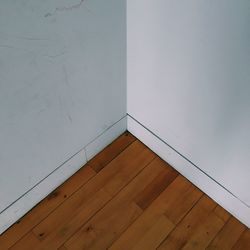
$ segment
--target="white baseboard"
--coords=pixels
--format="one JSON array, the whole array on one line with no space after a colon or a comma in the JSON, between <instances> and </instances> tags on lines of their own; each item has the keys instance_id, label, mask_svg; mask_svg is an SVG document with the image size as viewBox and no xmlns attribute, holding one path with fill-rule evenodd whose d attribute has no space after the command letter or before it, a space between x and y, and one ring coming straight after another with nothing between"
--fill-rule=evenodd
<instances>
[{"instance_id":1,"label":"white baseboard","mask_svg":"<svg viewBox=\"0 0 250 250\"><path fill-rule=\"evenodd\" d=\"M79 152L58 168L13 204L6 210L0 214L0 235L43 199L56 188L60 185L77 171L89 160L93 157L120 135L127 130L126 129L140 140L163 159L175 168L179 172L193 183L205 193L208 195L247 226L250 227L250 209L243 203L224 189L213 180L206 175L177 153L170 147L140 124L130 117L129 116L123 118L113 125L91 142Z\"/></svg>"},{"instance_id":2,"label":"white baseboard","mask_svg":"<svg viewBox=\"0 0 250 250\"><path fill-rule=\"evenodd\" d=\"M215 181L189 162L156 136L142 125L129 116L128 117L128 131L140 140L146 145L153 151L172 166L180 173L205 193L238 219L248 227L250 227L250 209L243 203L239 200L217 183Z\"/></svg>"},{"instance_id":3,"label":"white baseboard","mask_svg":"<svg viewBox=\"0 0 250 250\"><path fill-rule=\"evenodd\" d=\"M97 137L84 148L73 156L66 162L54 171L47 177L40 182L35 186L28 192L21 197L14 203L0 214L0 235L30 210L48 195L81 168L90 159L98 153L120 135L127 130L127 118L123 116L123 118L110 127Z\"/></svg>"}]
</instances>

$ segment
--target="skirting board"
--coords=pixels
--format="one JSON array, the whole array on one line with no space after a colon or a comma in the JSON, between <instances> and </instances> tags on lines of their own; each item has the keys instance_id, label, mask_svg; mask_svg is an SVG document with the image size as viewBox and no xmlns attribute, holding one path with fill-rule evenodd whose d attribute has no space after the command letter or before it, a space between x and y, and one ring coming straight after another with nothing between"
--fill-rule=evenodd
<instances>
[{"instance_id":1,"label":"skirting board","mask_svg":"<svg viewBox=\"0 0 250 250\"><path fill-rule=\"evenodd\" d=\"M25 194L21 197L9 207L0 214L0 235L30 210L54 190L69 178L91 159L93 157L114 140L124 132L126 131L127 127L127 117L125 116L108 128L101 134L79 151L44 179L42 180Z\"/></svg>"},{"instance_id":2,"label":"skirting board","mask_svg":"<svg viewBox=\"0 0 250 250\"><path fill-rule=\"evenodd\" d=\"M164 160L172 166L181 174L189 180L201 190L214 200L229 212L237 218L249 228L250 226L250 209L243 203L222 187L212 179L189 162L164 142L145 127L134 119L128 115L127 120L128 131L131 133L141 141Z\"/></svg>"}]
</instances>

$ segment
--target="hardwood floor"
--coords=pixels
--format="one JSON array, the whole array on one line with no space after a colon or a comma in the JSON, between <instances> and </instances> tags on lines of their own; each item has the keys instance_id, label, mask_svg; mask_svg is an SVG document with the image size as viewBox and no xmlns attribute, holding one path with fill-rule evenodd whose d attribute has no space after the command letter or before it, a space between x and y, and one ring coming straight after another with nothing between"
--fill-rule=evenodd
<instances>
[{"instance_id":1,"label":"hardwood floor","mask_svg":"<svg viewBox=\"0 0 250 250\"><path fill-rule=\"evenodd\" d=\"M125 133L106 148L79 171L34 208L0 237L0 250L11 249L25 250L54 249L66 250L73 249L110 249L114 250L119 249L127 250L134 249L144 250L151 249L169 250L174 249L236 249L250 249L250 231L242 224L182 176L139 141L130 134Z\"/></svg>"}]
</instances>

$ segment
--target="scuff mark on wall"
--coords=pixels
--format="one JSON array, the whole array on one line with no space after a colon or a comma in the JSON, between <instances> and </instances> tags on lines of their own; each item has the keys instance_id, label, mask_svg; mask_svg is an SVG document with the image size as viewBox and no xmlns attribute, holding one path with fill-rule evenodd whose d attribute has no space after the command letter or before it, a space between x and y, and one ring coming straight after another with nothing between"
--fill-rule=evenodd
<instances>
[{"instance_id":1,"label":"scuff mark on wall","mask_svg":"<svg viewBox=\"0 0 250 250\"><path fill-rule=\"evenodd\" d=\"M0 38L5 38L5 39L12 38L23 40L38 41L48 41L51 39L47 38L32 37L26 36L16 35L0 31L0 33L1 37Z\"/></svg>"},{"instance_id":2,"label":"scuff mark on wall","mask_svg":"<svg viewBox=\"0 0 250 250\"><path fill-rule=\"evenodd\" d=\"M68 118L71 123L72 123L72 119L71 115L68 114Z\"/></svg>"},{"instance_id":3,"label":"scuff mark on wall","mask_svg":"<svg viewBox=\"0 0 250 250\"><path fill-rule=\"evenodd\" d=\"M52 14L50 13L48 13L43 16L46 18L52 16Z\"/></svg>"},{"instance_id":4,"label":"scuff mark on wall","mask_svg":"<svg viewBox=\"0 0 250 250\"><path fill-rule=\"evenodd\" d=\"M74 9L76 9L80 7L81 7L81 6L85 0L81 0L80 3L70 6L66 7L67 6L61 7L56 8L56 11L70 11Z\"/></svg>"},{"instance_id":5,"label":"scuff mark on wall","mask_svg":"<svg viewBox=\"0 0 250 250\"><path fill-rule=\"evenodd\" d=\"M65 82L68 87L69 87L69 83L67 70L65 66L66 65L63 65L62 70L65 77Z\"/></svg>"},{"instance_id":6,"label":"scuff mark on wall","mask_svg":"<svg viewBox=\"0 0 250 250\"><path fill-rule=\"evenodd\" d=\"M1 43L0 48L6 48L10 49L21 50L32 53L33 51L25 49L26 48L21 48L13 46L2 44Z\"/></svg>"},{"instance_id":7,"label":"scuff mark on wall","mask_svg":"<svg viewBox=\"0 0 250 250\"><path fill-rule=\"evenodd\" d=\"M73 107L74 103L73 99L70 93L70 84L69 82L67 69L65 65L62 65L62 69L65 81L65 84L68 89L68 97L69 105L72 105ZM71 122L69 123L73 123L73 120L71 115L70 114L70 109L68 105L68 110L66 111L68 119Z\"/></svg>"},{"instance_id":8,"label":"scuff mark on wall","mask_svg":"<svg viewBox=\"0 0 250 250\"><path fill-rule=\"evenodd\" d=\"M57 54L51 55L42 55L40 56L47 57L53 59L64 55L68 52L65 51L63 51Z\"/></svg>"},{"instance_id":9,"label":"scuff mark on wall","mask_svg":"<svg viewBox=\"0 0 250 250\"><path fill-rule=\"evenodd\" d=\"M68 6L57 7L53 13L49 13L51 12L45 14L44 16L45 18L50 17L56 14L56 12L72 11L72 10L80 8L85 0L80 0L80 2L79 3L74 5Z\"/></svg>"},{"instance_id":10,"label":"scuff mark on wall","mask_svg":"<svg viewBox=\"0 0 250 250\"><path fill-rule=\"evenodd\" d=\"M34 57L50 59L47 61L54 64L54 59L60 58L62 56L68 53L68 46L64 44L61 38L59 38L55 35L48 37L44 37L24 35L18 35L0 31L0 52L5 51L4 49L12 50L12 53L16 53L13 51L18 51L26 53L32 56L34 62Z\"/></svg>"}]
</instances>

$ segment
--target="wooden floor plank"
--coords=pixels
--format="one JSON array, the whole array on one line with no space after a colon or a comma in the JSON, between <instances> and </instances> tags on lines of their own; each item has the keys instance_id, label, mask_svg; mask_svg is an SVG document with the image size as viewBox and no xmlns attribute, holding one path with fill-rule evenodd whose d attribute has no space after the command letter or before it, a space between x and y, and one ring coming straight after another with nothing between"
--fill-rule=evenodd
<instances>
[{"instance_id":1,"label":"wooden floor plank","mask_svg":"<svg viewBox=\"0 0 250 250\"><path fill-rule=\"evenodd\" d=\"M217 205L214 211L215 214L225 222L227 222L230 217L230 215L225 209L218 205Z\"/></svg>"},{"instance_id":2,"label":"wooden floor plank","mask_svg":"<svg viewBox=\"0 0 250 250\"><path fill-rule=\"evenodd\" d=\"M218 233L214 239L209 245L207 248L207 250L228 250L232 249L232 248L239 238L243 232L246 228L246 227L242 224L235 218L231 216L230 218L224 226L222 230Z\"/></svg>"},{"instance_id":3,"label":"wooden floor plank","mask_svg":"<svg viewBox=\"0 0 250 250\"><path fill-rule=\"evenodd\" d=\"M94 158L83 168L40 203L17 223L0 236L0 250L39 250L102 249L121 250L136 249L140 250L159 249L192 249L245 250L250 249L250 231L241 223L220 206L205 195L197 188L157 156L138 140L127 132L116 140Z\"/></svg>"},{"instance_id":4,"label":"wooden floor plank","mask_svg":"<svg viewBox=\"0 0 250 250\"><path fill-rule=\"evenodd\" d=\"M186 250L196 250L205 249L220 230L223 227L224 223L216 214L212 212L208 215L206 219L197 229L194 233L188 240L184 247L181 249Z\"/></svg>"},{"instance_id":5,"label":"wooden floor plank","mask_svg":"<svg viewBox=\"0 0 250 250\"><path fill-rule=\"evenodd\" d=\"M198 231L200 226L204 224L204 223L207 219L209 215L213 210L216 206L216 203L206 196L203 196L199 201L187 215L180 223L171 233L164 241L159 248L161 250L165 249L170 250L174 250L183 248L192 238L193 235Z\"/></svg>"},{"instance_id":6,"label":"wooden floor plank","mask_svg":"<svg viewBox=\"0 0 250 250\"><path fill-rule=\"evenodd\" d=\"M34 232L38 238L43 239L45 238L58 227L65 222L61 219L69 220L81 211L83 210L83 206L87 205L90 199L93 199L100 189L108 183L116 182L116 178L114 178L122 169L127 167L128 165L134 167L133 171L129 172L130 176L124 177L124 181L122 186L117 186L110 195L115 195L129 180L129 178L133 178L144 166L146 164L154 157L149 151L145 151L145 149L143 145L137 141L136 141L121 154L104 169L97 175L86 185L77 191L73 197L71 197L55 211L49 216L41 223L35 227ZM138 161L142 162L138 167Z\"/></svg>"},{"instance_id":7,"label":"wooden floor plank","mask_svg":"<svg viewBox=\"0 0 250 250\"><path fill-rule=\"evenodd\" d=\"M59 250L67 250L67 249L63 244L62 246L57 249Z\"/></svg>"},{"instance_id":8,"label":"wooden floor plank","mask_svg":"<svg viewBox=\"0 0 250 250\"><path fill-rule=\"evenodd\" d=\"M24 236L22 243L21 244L19 240L15 245L14 245L9 249L11 250L27 250L36 249L36 245L37 247L40 243L38 239L36 237L32 232L30 232Z\"/></svg>"},{"instance_id":9,"label":"wooden floor plank","mask_svg":"<svg viewBox=\"0 0 250 250\"><path fill-rule=\"evenodd\" d=\"M116 242L114 242L110 249L122 249L120 250L132 249L145 235L154 225L156 220L157 221L163 216L168 215L167 220L168 218L169 223L167 224L172 225L171 228L175 228L175 223L181 220L184 216L193 206L200 198L202 194L199 190L195 188L191 189L191 184L186 179L181 176L178 176L159 196L144 212L121 236ZM170 213L168 212L176 209L176 205L180 205L179 203L179 199L183 200L184 205L179 208L176 213Z\"/></svg>"},{"instance_id":10,"label":"wooden floor plank","mask_svg":"<svg viewBox=\"0 0 250 250\"><path fill-rule=\"evenodd\" d=\"M97 172L98 172L102 169L110 162L116 157L127 147L133 142L137 139L131 134L127 132L126 132L109 145L92 159L88 162L89 165Z\"/></svg>"},{"instance_id":11,"label":"wooden floor plank","mask_svg":"<svg viewBox=\"0 0 250 250\"><path fill-rule=\"evenodd\" d=\"M162 171L164 167L161 165L157 159L156 159L152 162L130 183L111 201L101 210L78 232L68 241L66 242L65 246L69 249L105 249L109 247L121 234L142 212L142 211L132 200ZM131 204L134 204L140 212L130 211ZM131 213L135 214L132 218ZM92 237L89 236L91 233ZM89 227L91 229L89 232Z\"/></svg>"},{"instance_id":12,"label":"wooden floor plank","mask_svg":"<svg viewBox=\"0 0 250 250\"><path fill-rule=\"evenodd\" d=\"M105 211L102 215L97 214L98 222L94 219L78 232L74 235L72 240L71 240L65 244L68 249L97 249L95 250L103 249L107 249L107 248L121 232L125 230L127 226L131 224L142 212L142 211L135 203L131 202L132 203L126 204L122 207L117 207L116 211L112 211L109 213Z\"/></svg>"},{"instance_id":13,"label":"wooden floor plank","mask_svg":"<svg viewBox=\"0 0 250 250\"><path fill-rule=\"evenodd\" d=\"M2 235L0 237L0 249L3 250L10 248L13 245L19 240L35 226L39 223L45 218L56 208L75 192L96 174L90 166L86 165L81 169L67 181L53 192L21 219Z\"/></svg>"},{"instance_id":14,"label":"wooden floor plank","mask_svg":"<svg viewBox=\"0 0 250 250\"><path fill-rule=\"evenodd\" d=\"M165 197L165 215L176 225L178 224L187 213L196 203L201 197L202 196L202 192L182 176L178 176L175 181L171 184L167 190L166 194L170 194Z\"/></svg>"},{"instance_id":15,"label":"wooden floor plank","mask_svg":"<svg viewBox=\"0 0 250 250\"><path fill-rule=\"evenodd\" d=\"M239 239L232 249L235 250L246 250L250 249L250 229L246 229L241 235Z\"/></svg>"},{"instance_id":16,"label":"wooden floor plank","mask_svg":"<svg viewBox=\"0 0 250 250\"><path fill-rule=\"evenodd\" d=\"M73 193L77 190L82 186L99 171L104 167L119 154L129 145L137 139L134 136L127 132L126 132L117 139L102 151L90 161L91 168L89 164L85 166L81 169L67 181L53 192L44 200L40 203L31 211L17 223L12 226L10 230L6 231L4 235L0 236L0 242L1 250L7 249L13 245L35 226L43 220L51 212L57 207Z\"/></svg>"},{"instance_id":17,"label":"wooden floor plank","mask_svg":"<svg viewBox=\"0 0 250 250\"><path fill-rule=\"evenodd\" d=\"M144 238L145 236L160 218L165 217L168 222L169 228L170 230L174 228L174 224L164 216L164 210L160 205L158 201L160 200L158 198L155 204L154 202L148 209L147 208L144 212L131 226L127 228L127 230L115 241L110 248L110 250L117 250L115 249L123 250L132 249L138 244L140 240Z\"/></svg>"},{"instance_id":18,"label":"wooden floor plank","mask_svg":"<svg viewBox=\"0 0 250 250\"><path fill-rule=\"evenodd\" d=\"M156 157L152 152L139 142L135 141L121 154L113 161L109 164L93 178L72 197L59 207L54 213L49 216L33 230L37 237L41 239L41 247L51 245L51 249L55 248L60 245L100 209L128 183L148 164ZM106 190L106 186L113 186L112 190L108 188Z\"/></svg>"},{"instance_id":19,"label":"wooden floor plank","mask_svg":"<svg viewBox=\"0 0 250 250\"><path fill-rule=\"evenodd\" d=\"M139 241L132 249L135 250L152 250L157 248L157 247L164 239L170 232L173 228L173 225L163 214L154 224L145 234Z\"/></svg>"},{"instance_id":20,"label":"wooden floor plank","mask_svg":"<svg viewBox=\"0 0 250 250\"><path fill-rule=\"evenodd\" d=\"M154 201L169 184L173 182L178 175L178 172L171 167L162 160L159 158L158 160L160 165L161 164L162 164L164 168L162 172L135 198L135 201L138 205L140 207L144 210Z\"/></svg>"}]
</instances>

